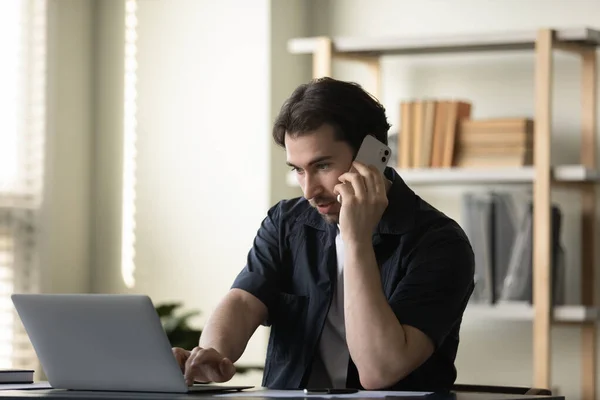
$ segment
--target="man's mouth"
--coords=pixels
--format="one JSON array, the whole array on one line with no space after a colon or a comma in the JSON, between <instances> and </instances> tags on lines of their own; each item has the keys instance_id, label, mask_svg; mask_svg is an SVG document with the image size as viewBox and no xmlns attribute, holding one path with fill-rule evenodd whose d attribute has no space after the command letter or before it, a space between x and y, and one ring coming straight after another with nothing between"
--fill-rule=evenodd
<instances>
[{"instance_id":1,"label":"man's mouth","mask_svg":"<svg viewBox=\"0 0 600 400\"><path fill-rule=\"evenodd\" d=\"M330 205L334 202L332 201L328 202L318 203L317 205L318 207L322 207Z\"/></svg>"},{"instance_id":2,"label":"man's mouth","mask_svg":"<svg viewBox=\"0 0 600 400\"><path fill-rule=\"evenodd\" d=\"M317 203L317 207L318 211L322 214L328 214L331 210L333 207L335 203L335 201L330 201L328 202L323 202Z\"/></svg>"}]
</instances>

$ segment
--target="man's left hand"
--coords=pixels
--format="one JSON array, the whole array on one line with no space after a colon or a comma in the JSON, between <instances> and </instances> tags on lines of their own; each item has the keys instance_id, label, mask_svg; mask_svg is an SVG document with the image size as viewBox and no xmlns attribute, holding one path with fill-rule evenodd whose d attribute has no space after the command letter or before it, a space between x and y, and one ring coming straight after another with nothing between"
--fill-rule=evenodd
<instances>
[{"instance_id":1,"label":"man's left hand","mask_svg":"<svg viewBox=\"0 0 600 400\"><path fill-rule=\"evenodd\" d=\"M342 239L346 242L366 242L371 243L372 234L388 204L386 185L384 175L373 166L368 166L356 161L352 163L355 170L342 174L339 179L342 183L335 186L334 192L341 194L341 208L339 216L339 221Z\"/></svg>"}]
</instances>

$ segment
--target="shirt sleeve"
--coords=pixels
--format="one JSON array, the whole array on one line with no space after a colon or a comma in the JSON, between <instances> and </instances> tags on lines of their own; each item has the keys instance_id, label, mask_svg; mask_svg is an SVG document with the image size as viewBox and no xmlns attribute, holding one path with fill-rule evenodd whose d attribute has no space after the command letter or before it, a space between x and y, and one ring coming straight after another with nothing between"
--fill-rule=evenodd
<instances>
[{"instance_id":1,"label":"shirt sleeve","mask_svg":"<svg viewBox=\"0 0 600 400\"><path fill-rule=\"evenodd\" d=\"M279 233L279 209L277 205L271 208L259 228L247 257L247 261L245 266L240 272L232 284L232 288L236 288L244 290L250 293L263 302L271 315L278 290L280 258ZM265 321L264 324L269 325L271 321Z\"/></svg>"},{"instance_id":2,"label":"shirt sleeve","mask_svg":"<svg viewBox=\"0 0 600 400\"><path fill-rule=\"evenodd\" d=\"M461 319L474 285L474 257L471 245L465 237L455 234L445 235L438 232L431 232L414 250L408 261L407 273L400 281L390 299L390 304L400 323L415 327L430 337L434 344L436 349L442 344L447 336Z\"/></svg>"}]
</instances>

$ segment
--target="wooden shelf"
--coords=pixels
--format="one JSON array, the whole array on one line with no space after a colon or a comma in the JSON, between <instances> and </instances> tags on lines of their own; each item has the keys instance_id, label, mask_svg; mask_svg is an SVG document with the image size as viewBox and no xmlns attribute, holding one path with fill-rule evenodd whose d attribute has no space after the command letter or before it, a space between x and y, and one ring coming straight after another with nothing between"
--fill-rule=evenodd
<instances>
[{"instance_id":1,"label":"wooden shelf","mask_svg":"<svg viewBox=\"0 0 600 400\"><path fill-rule=\"evenodd\" d=\"M537 36L537 30L490 33L476 33L461 35L445 35L426 37L395 36L391 37L332 37L332 41L334 52L359 55L368 55L438 53L480 51L517 50L530 50L534 48ZM569 28L556 30L557 42L579 44L587 44L591 46L600 46L600 31L587 28ZM295 54L311 54L317 51L320 38L315 37L295 38L288 41L288 52Z\"/></svg>"},{"instance_id":2,"label":"wooden shelf","mask_svg":"<svg viewBox=\"0 0 600 400\"><path fill-rule=\"evenodd\" d=\"M534 112L531 117L535 122L535 167L480 169L469 168L417 169L398 169L400 176L411 185L508 184L530 184L532 189L534 206L533 230L544 234L534 235L532 260L534 305L527 303L488 305L469 305L465 317L531 321L532 325L533 343L533 387L551 387L552 324L558 322L579 324L581 328L581 399L596 400L597 359L597 323L600 315L594 296L597 249L595 244L597 207L595 187L587 183L600 183L600 175L596 160L598 63L596 50L600 45L600 29L579 28L543 28L525 31L478 33L424 37L407 36L395 37L315 37L290 39L287 44L290 54L311 54L313 78L331 76L335 59L347 59L362 62L368 69L374 84L372 94L381 99L382 81L381 56L398 55L529 50L534 57ZM554 307L551 303L551 236L551 222L552 188L569 183L581 196L581 305ZM581 100L580 165L565 165L553 166L551 154L553 125L552 119L553 54L554 50L567 51L581 60L580 78ZM295 174L290 172L285 179L289 185L298 187ZM547 173L536 174L536 168L542 171Z\"/></svg>"},{"instance_id":3,"label":"wooden shelf","mask_svg":"<svg viewBox=\"0 0 600 400\"><path fill-rule=\"evenodd\" d=\"M442 185L465 184L493 184L532 183L535 175L535 171L533 167L513 167L509 168L487 169L463 168L440 168L398 169L397 171L405 182L409 184L420 185ZM595 183L600 182L600 171L588 169L580 165L565 165L553 167L552 174L554 181L559 182L577 182L581 183L590 182ZM286 178L287 184L291 186L298 186L294 172L290 172Z\"/></svg>"},{"instance_id":4,"label":"wooden shelf","mask_svg":"<svg viewBox=\"0 0 600 400\"><path fill-rule=\"evenodd\" d=\"M508 302L495 305L477 304L473 303L468 305L465 313L465 318L488 319L496 319L520 321L533 321L535 309L529 303L523 302ZM600 311L596 308L577 305L567 305L563 306L555 306L553 310L553 320L557 322L570 323L581 323L597 321L600 319Z\"/></svg>"},{"instance_id":5,"label":"wooden shelf","mask_svg":"<svg viewBox=\"0 0 600 400\"><path fill-rule=\"evenodd\" d=\"M397 171L403 179L408 183L413 184L457 184L516 183L532 183L535 176L535 172L534 167L517 167L513 168L484 169L466 168L434 168L412 169L401 169ZM554 181L559 182L600 182L600 175L599 171L587 169L580 165L573 165L571 166L557 166L552 168L552 176Z\"/></svg>"}]
</instances>

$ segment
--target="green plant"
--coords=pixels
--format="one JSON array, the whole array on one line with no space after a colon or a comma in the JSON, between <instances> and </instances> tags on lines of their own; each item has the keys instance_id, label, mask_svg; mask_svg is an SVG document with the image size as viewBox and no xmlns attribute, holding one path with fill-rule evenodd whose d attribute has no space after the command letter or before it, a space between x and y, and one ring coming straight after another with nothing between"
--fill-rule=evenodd
<instances>
[{"instance_id":1,"label":"green plant","mask_svg":"<svg viewBox=\"0 0 600 400\"><path fill-rule=\"evenodd\" d=\"M191 310L178 313L176 311L182 307L181 303L175 302L173 303L165 303L154 306L157 312L169 341L172 347L180 347L187 350L190 350L198 345L202 330L190 326L188 320L192 317L200 314L199 310ZM243 373L252 370L263 370L263 366L241 366L236 363L236 372Z\"/></svg>"},{"instance_id":2,"label":"green plant","mask_svg":"<svg viewBox=\"0 0 600 400\"><path fill-rule=\"evenodd\" d=\"M180 347L186 349L191 349L197 346L202 330L189 327L188 319L201 313L196 310L188 311L177 314L176 310L183 306L181 303L164 303L156 306L156 310L172 347Z\"/></svg>"}]
</instances>

